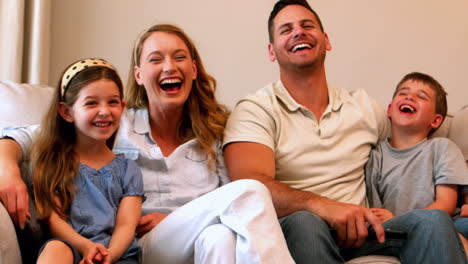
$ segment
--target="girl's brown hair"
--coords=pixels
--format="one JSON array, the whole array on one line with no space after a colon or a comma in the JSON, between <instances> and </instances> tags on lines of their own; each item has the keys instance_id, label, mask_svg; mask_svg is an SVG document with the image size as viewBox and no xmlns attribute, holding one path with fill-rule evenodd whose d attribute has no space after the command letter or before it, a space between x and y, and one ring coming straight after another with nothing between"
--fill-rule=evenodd
<instances>
[{"instance_id":1,"label":"girl's brown hair","mask_svg":"<svg viewBox=\"0 0 468 264\"><path fill-rule=\"evenodd\" d=\"M54 96L47 113L42 121L40 132L32 147L31 153L32 169L35 202L40 219L47 219L53 211L63 218L67 217L75 192L74 180L78 172L78 164L74 150L76 143L76 134L74 124L66 121L61 117L58 111L60 102L64 103L67 107L72 107L76 101L79 93L82 88L92 82L102 79L113 81L118 87L122 98L123 88L121 80L116 71L110 68L101 66L94 66L85 69L75 75L70 81L63 96L60 95L61 80L55 92ZM115 133L106 143L111 148L115 137Z\"/></svg>"},{"instance_id":2,"label":"girl's brown hair","mask_svg":"<svg viewBox=\"0 0 468 264\"><path fill-rule=\"evenodd\" d=\"M128 108L134 108L139 109L148 107L148 98L144 87L139 85L135 80L134 71L135 66L140 66L140 61L143 44L150 35L155 32L164 32L176 35L185 42L192 59L196 62L197 73L196 80L193 81L193 85L189 96L184 106L181 123L179 125L179 138L183 141L187 141L193 138L197 138L203 152L208 154L208 163L211 169L216 161L216 153L213 149L213 144L217 141L222 141L223 133L229 113L226 107L218 103L215 97L216 81L212 76L207 73L204 67L200 56L193 42L182 29L176 26L168 24L158 24L143 32L136 41L132 55L131 64L125 96L125 100Z\"/></svg>"}]
</instances>

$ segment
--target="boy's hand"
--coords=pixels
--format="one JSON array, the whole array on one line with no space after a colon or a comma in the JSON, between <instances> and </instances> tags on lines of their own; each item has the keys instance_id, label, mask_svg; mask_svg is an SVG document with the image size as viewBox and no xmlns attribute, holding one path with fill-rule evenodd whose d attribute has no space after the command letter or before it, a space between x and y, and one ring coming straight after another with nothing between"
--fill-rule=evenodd
<instances>
[{"instance_id":1,"label":"boy's hand","mask_svg":"<svg viewBox=\"0 0 468 264\"><path fill-rule=\"evenodd\" d=\"M106 257L109 255L107 248L103 245L99 243L91 243L85 250L82 255L83 255L83 259L78 263L81 264L92 264L96 263L93 261L103 261L102 263L110 264L109 258Z\"/></svg>"},{"instance_id":2,"label":"boy's hand","mask_svg":"<svg viewBox=\"0 0 468 264\"><path fill-rule=\"evenodd\" d=\"M382 223L394 217L394 214L390 211L386 209L382 208L371 208L370 210L379 218ZM468 209L467 207L467 211L468 213Z\"/></svg>"},{"instance_id":3,"label":"boy's hand","mask_svg":"<svg viewBox=\"0 0 468 264\"><path fill-rule=\"evenodd\" d=\"M462 217L468 217L468 204L464 204L461 208L460 215Z\"/></svg>"}]
</instances>

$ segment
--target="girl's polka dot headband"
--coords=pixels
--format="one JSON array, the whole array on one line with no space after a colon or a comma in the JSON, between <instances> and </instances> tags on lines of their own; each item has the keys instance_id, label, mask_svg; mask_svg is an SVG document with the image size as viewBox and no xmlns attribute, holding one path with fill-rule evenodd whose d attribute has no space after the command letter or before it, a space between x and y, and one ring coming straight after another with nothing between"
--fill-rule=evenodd
<instances>
[{"instance_id":1,"label":"girl's polka dot headband","mask_svg":"<svg viewBox=\"0 0 468 264\"><path fill-rule=\"evenodd\" d=\"M110 64L106 61L102 59L88 58L90 59L85 59L78 61L70 66L65 72L63 76L62 77L60 90L62 99L66 90L67 86L73 77L81 71L90 67L95 67L97 66L106 67L115 71L116 71L115 67Z\"/></svg>"}]
</instances>

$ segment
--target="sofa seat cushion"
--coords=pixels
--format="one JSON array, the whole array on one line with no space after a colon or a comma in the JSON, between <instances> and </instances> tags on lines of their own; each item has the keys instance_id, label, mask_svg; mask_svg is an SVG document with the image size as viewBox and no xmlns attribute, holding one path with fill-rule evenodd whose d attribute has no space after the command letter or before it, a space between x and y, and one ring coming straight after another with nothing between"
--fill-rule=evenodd
<instances>
[{"instance_id":1,"label":"sofa seat cushion","mask_svg":"<svg viewBox=\"0 0 468 264\"><path fill-rule=\"evenodd\" d=\"M399 264L400 262L397 258L389 256L371 255L369 256L364 256L356 258L350 260L345 264Z\"/></svg>"}]
</instances>

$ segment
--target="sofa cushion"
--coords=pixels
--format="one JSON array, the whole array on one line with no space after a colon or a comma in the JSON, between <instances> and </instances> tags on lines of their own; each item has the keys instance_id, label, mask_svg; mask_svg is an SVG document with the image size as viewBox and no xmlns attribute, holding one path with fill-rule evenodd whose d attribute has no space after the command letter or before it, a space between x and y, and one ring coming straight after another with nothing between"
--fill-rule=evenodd
<instances>
[{"instance_id":1,"label":"sofa cushion","mask_svg":"<svg viewBox=\"0 0 468 264\"><path fill-rule=\"evenodd\" d=\"M454 116L451 122L449 131L448 138L455 142L462 152L468 165L468 106L464 106L459 112L457 112Z\"/></svg>"},{"instance_id":2,"label":"sofa cushion","mask_svg":"<svg viewBox=\"0 0 468 264\"><path fill-rule=\"evenodd\" d=\"M345 263L348 264L399 264L400 262L397 258L390 256L379 256L375 255L377 256L364 256L356 258L353 259Z\"/></svg>"},{"instance_id":3,"label":"sofa cushion","mask_svg":"<svg viewBox=\"0 0 468 264\"><path fill-rule=\"evenodd\" d=\"M451 123L453 119L453 115L449 114L448 114L441 125L440 126L434 133L431 137L448 137L449 132Z\"/></svg>"},{"instance_id":4,"label":"sofa cushion","mask_svg":"<svg viewBox=\"0 0 468 264\"><path fill-rule=\"evenodd\" d=\"M40 123L43 116L47 110L53 94L54 89L50 87L42 85L20 84L8 81L0 82L0 126L4 127L7 126L25 126Z\"/></svg>"}]
</instances>

